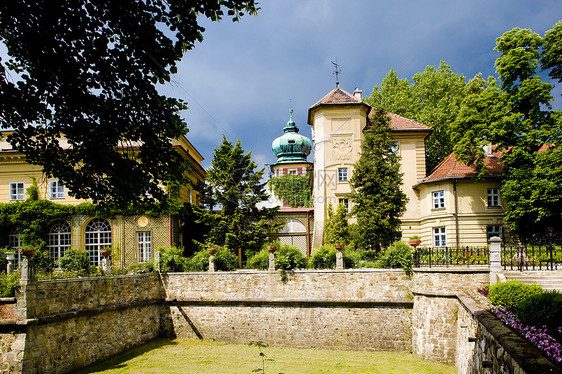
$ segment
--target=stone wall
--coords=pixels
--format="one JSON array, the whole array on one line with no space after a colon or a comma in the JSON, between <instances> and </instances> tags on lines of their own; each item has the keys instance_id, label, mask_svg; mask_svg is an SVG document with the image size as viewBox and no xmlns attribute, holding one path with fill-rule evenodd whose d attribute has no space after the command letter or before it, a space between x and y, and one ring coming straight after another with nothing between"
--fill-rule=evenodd
<instances>
[{"instance_id":1,"label":"stone wall","mask_svg":"<svg viewBox=\"0 0 562 374\"><path fill-rule=\"evenodd\" d=\"M0 329L3 346L2 351L10 352L4 360L4 353L0 365L11 365L15 373L65 373L110 356L159 336L160 332L160 318L164 295L158 274L61 280L24 282L16 296L15 320L0 320ZM12 331L18 332L12 338L8 338ZM15 356L16 366L12 363Z\"/></svg>"},{"instance_id":2,"label":"stone wall","mask_svg":"<svg viewBox=\"0 0 562 374\"><path fill-rule=\"evenodd\" d=\"M465 295L459 295L459 305L457 326L458 330L457 338L455 363L458 374L472 374L489 372L499 374L562 373L562 369L557 367L545 358L537 349L533 347L498 320L489 312L485 310L469 297Z\"/></svg>"},{"instance_id":3,"label":"stone wall","mask_svg":"<svg viewBox=\"0 0 562 374\"><path fill-rule=\"evenodd\" d=\"M163 275L163 282L170 310L165 329L171 334L181 337L208 339L245 344L255 341L262 341L268 344L301 347L409 351L411 347L411 315L413 302L410 291L410 278L401 270L312 271L301 270L289 273L286 281L282 280L279 273L258 271L204 273L180 273Z\"/></svg>"}]
</instances>

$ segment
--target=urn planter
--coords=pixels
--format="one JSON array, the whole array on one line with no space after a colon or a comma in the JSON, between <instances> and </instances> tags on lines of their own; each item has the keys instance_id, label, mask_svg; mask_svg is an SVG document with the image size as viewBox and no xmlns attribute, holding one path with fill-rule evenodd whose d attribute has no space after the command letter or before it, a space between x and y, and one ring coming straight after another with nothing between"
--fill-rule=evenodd
<instances>
[{"instance_id":1,"label":"urn planter","mask_svg":"<svg viewBox=\"0 0 562 374\"><path fill-rule=\"evenodd\" d=\"M274 253L278 248L277 246L267 246L267 248L270 253Z\"/></svg>"},{"instance_id":2,"label":"urn planter","mask_svg":"<svg viewBox=\"0 0 562 374\"><path fill-rule=\"evenodd\" d=\"M335 243L334 245L337 250L340 251L345 247L345 243Z\"/></svg>"},{"instance_id":3,"label":"urn planter","mask_svg":"<svg viewBox=\"0 0 562 374\"><path fill-rule=\"evenodd\" d=\"M21 252L25 257L30 258L35 254L36 250L36 249L27 248L25 249L21 249Z\"/></svg>"},{"instance_id":4,"label":"urn planter","mask_svg":"<svg viewBox=\"0 0 562 374\"><path fill-rule=\"evenodd\" d=\"M100 253L102 256L106 258L110 256L112 251L110 250L101 250Z\"/></svg>"},{"instance_id":5,"label":"urn planter","mask_svg":"<svg viewBox=\"0 0 562 374\"><path fill-rule=\"evenodd\" d=\"M215 248L207 248L207 250L210 255L214 255L217 251L219 249Z\"/></svg>"}]
</instances>

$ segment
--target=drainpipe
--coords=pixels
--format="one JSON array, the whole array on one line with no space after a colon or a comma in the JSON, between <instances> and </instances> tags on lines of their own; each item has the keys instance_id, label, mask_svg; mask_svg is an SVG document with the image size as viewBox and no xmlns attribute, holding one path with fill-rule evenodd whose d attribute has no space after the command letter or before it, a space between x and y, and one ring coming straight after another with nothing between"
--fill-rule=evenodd
<instances>
[{"instance_id":1,"label":"drainpipe","mask_svg":"<svg viewBox=\"0 0 562 374\"><path fill-rule=\"evenodd\" d=\"M458 248L460 247L459 236L459 223L458 212L457 185L457 181L455 178L453 181L454 201L454 214L455 220L456 240L456 247Z\"/></svg>"},{"instance_id":2,"label":"drainpipe","mask_svg":"<svg viewBox=\"0 0 562 374\"><path fill-rule=\"evenodd\" d=\"M312 256L311 255L310 240L310 220L309 216L310 210L307 210L306 216L307 220L307 249L308 257Z\"/></svg>"}]
</instances>

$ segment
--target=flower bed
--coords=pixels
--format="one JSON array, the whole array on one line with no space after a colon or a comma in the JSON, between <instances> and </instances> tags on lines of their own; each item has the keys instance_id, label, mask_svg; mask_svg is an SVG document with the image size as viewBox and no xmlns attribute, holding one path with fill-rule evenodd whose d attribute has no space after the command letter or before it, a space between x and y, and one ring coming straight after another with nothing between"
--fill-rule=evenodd
<instances>
[{"instance_id":1,"label":"flower bed","mask_svg":"<svg viewBox=\"0 0 562 374\"><path fill-rule=\"evenodd\" d=\"M529 326L521 322L519 318L512 312L504 308L492 305L487 297L482 294L487 292L468 291L469 295L475 300L483 305L505 325L522 337L539 350L549 359L556 364L562 364L562 344L553 337L547 333L547 326L538 327L534 326ZM562 327L558 327L558 331L562 334Z\"/></svg>"}]
</instances>

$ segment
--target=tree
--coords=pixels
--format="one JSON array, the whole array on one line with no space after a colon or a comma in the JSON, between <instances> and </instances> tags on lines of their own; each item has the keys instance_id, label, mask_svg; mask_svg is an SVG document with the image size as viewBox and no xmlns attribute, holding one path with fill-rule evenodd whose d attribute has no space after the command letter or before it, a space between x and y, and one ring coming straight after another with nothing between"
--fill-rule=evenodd
<instances>
[{"instance_id":1,"label":"tree","mask_svg":"<svg viewBox=\"0 0 562 374\"><path fill-rule=\"evenodd\" d=\"M496 49L502 54L496 61L496 69L499 76L499 87L492 77L486 83L480 76L469 82L469 94L463 103L462 110L453 127L456 142L455 152L459 158L467 164L476 163L479 177L485 176L486 170L482 146L492 143L502 155L503 173L502 196L505 203L506 219L511 225L511 231L523 241L531 241L534 237L559 232L562 224L562 161L560 150L561 112L553 111L550 103L553 99L551 92L553 86L543 80L538 71L540 66L552 68L555 75L557 65L548 57L546 65L541 59L552 51L543 38L530 30L516 28L498 37ZM547 48L541 50L543 43ZM552 30L546 34L552 36Z\"/></svg>"},{"instance_id":2,"label":"tree","mask_svg":"<svg viewBox=\"0 0 562 374\"><path fill-rule=\"evenodd\" d=\"M398 79L396 72L392 69L383 80L380 86L375 86L371 96L366 101L375 106L381 105L385 110L417 121L433 128L432 132L426 140L426 168L428 173L432 170L452 152L453 148L449 127L456 117L460 108L460 104L465 96L465 76L453 73L450 66L441 60L439 67L427 66L425 70L414 75L412 84L406 79Z\"/></svg>"},{"instance_id":3,"label":"tree","mask_svg":"<svg viewBox=\"0 0 562 374\"><path fill-rule=\"evenodd\" d=\"M204 223L208 229L207 241L221 246L225 245L232 250L243 248L247 257L260 250L268 233L275 232L280 226L272 221L277 208L258 208L257 204L269 199L265 187L266 183L261 181L264 174L264 169L255 172L257 165L252 159L251 152L245 154L240 141L234 145L224 137L221 146L215 149L211 167L207 172L204 203L208 204L209 210L199 209L200 221Z\"/></svg>"},{"instance_id":4,"label":"tree","mask_svg":"<svg viewBox=\"0 0 562 374\"><path fill-rule=\"evenodd\" d=\"M28 161L41 166L47 176L62 179L70 193L78 198L91 198L94 202L107 201L125 204L142 200L164 199L167 193L161 186L167 182L184 182L182 170L186 169L181 156L172 148L171 139L187 134L187 128L179 113L188 107L180 100L158 94L156 85L168 82L183 54L201 40L204 29L198 22L202 15L216 22L224 16L224 9L235 22L246 12L253 14L258 10L254 0L136 1L68 1L22 0L18 1L4 1L0 7L0 40L7 48L9 61L0 61L0 128L15 130L7 139L15 149L25 154Z\"/></svg>"},{"instance_id":5,"label":"tree","mask_svg":"<svg viewBox=\"0 0 562 374\"><path fill-rule=\"evenodd\" d=\"M351 197L354 205L351 213L357 216L357 223L360 229L359 245L363 247L374 247L378 250L381 246L386 248L401 237L399 217L404 213L407 197L401 190L402 178L398 157L392 150L394 143L390 127L390 120L383 109L375 109L370 121L370 126L364 133L361 156L355 165L353 175L350 181L352 188Z\"/></svg>"},{"instance_id":6,"label":"tree","mask_svg":"<svg viewBox=\"0 0 562 374\"><path fill-rule=\"evenodd\" d=\"M349 244L351 239L350 230L347 215L347 209L344 204L340 203L337 208L335 213L331 204L328 205L328 215L324 231L324 243L329 244L344 243Z\"/></svg>"}]
</instances>

